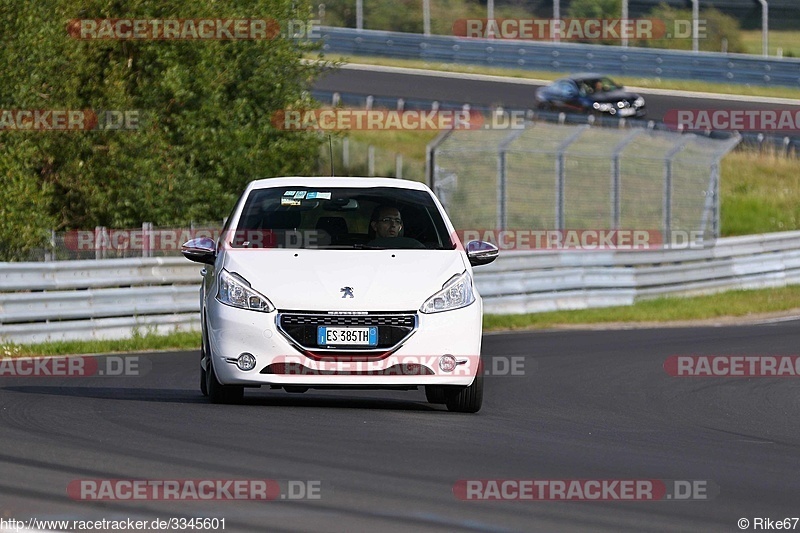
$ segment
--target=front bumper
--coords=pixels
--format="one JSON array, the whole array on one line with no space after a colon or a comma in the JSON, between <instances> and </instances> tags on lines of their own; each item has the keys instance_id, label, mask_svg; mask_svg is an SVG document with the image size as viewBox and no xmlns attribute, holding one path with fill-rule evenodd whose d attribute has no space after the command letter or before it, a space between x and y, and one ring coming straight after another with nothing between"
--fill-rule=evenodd
<instances>
[{"instance_id":1,"label":"front bumper","mask_svg":"<svg viewBox=\"0 0 800 533\"><path fill-rule=\"evenodd\" d=\"M417 313L419 327L393 351L366 354L355 350L318 353L307 353L286 337L275 322L278 312L262 313L234 308L215 301L208 302L206 325L213 364L217 378L223 385L267 385L313 387L409 387L425 385L471 385L479 368L482 328L482 303L479 296L474 303L462 309L432 314ZM234 361L243 353L252 354L256 360L256 366L250 371L242 371ZM441 368L440 359L446 355L453 356L456 362L454 369Z\"/></svg>"}]
</instances>

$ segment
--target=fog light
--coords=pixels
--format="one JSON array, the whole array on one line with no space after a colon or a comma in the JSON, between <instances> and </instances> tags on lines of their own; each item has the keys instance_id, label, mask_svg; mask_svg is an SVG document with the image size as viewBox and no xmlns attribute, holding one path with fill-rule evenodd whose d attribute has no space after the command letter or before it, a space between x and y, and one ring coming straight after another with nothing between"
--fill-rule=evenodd
<instances>
[{"instance_id":1,"label":"fog light","mask_svg":"<svg viewBox=\"0 0 800 533\"><path fill-rule=\"evenodd\" d=\"M453 355L446 354L441 357L439 361L439 365L440 369L444 372L452 372L455 370L457 363L456 359Z\"/></svg>"},{"instance_id":2,"label":"fog light","mask_svg":"<svg viewBox=\"0 0 800 533\"><path fill-rule=\"evenodd\" d=\"M247 353L242 353L237 360L237 366L240 370L247 371L252 370L256 365L256 361L255 357L251 354Z\"/></svg>"}]
</instances>

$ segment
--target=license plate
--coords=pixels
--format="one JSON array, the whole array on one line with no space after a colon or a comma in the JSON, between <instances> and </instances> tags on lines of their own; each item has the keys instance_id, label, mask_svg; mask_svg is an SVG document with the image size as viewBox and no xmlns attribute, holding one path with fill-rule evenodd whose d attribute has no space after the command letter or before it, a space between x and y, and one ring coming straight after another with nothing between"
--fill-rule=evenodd
<instances>
[{"instance_id":1,"label":"license plate","mask_svg":"<svg viewBox=\"0 0 800 533\"><path fill-rule=\"evenodd\" d=\"M632 108L623 108L618 111L618 114L623 117L631 116L635 114L636 110Z\"/></svg>"},{"instance_id":2,"label":"license plate","mask_svg":"<svg viewBox=\"0 0 800 533\"><path fill-rule=\"evenodd\" d=\"M377 327L363 327L359 328L341 327L318 326L317 340L319 346L325 346L332 345L337 346L341 345L360 346L377 346Z\"/></svg>"}]
</instances>

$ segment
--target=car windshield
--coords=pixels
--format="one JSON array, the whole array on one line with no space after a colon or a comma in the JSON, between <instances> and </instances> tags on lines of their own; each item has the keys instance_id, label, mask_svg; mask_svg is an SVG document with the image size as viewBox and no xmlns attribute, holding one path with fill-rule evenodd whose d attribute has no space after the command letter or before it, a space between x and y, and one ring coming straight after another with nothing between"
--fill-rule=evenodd
<instances>
[{"instance_id":1,"label":"car windshield","mask_svg":"<svg viewBox=\"0 0 800 533\"><path fill-rule=\"evenodd\" d=\"M455 244L431 195L425 191L386 187L362 188L328 187L322 185L310 187L289 187L256 189L249 193L234 233L225 237L233 248L304 248L327 249L453 249Z\"/></svg>"},{"instance_id":2,"label":"car windshield","mask_svg":"<svg viewBox=\"0 0 800 533\"><path fill-rule=\"evenodd\" d=\"M614 81L607 77L599 77L601 78L585 79L580 81L580 89L583 94L591 94L614 91L622 89L622 86L618 85Z\"/></svg>"}]
</instances>

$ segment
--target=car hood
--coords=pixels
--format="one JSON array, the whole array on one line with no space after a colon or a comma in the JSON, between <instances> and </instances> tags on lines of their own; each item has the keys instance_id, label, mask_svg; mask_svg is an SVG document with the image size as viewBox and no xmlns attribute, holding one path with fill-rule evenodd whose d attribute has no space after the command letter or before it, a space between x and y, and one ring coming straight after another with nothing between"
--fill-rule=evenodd
<instances>
[{"instance_id":1,"label":"car hood","mask_svg":"<svg viewBox=\"0 0 800 533\"><path fill-rule=\"evenodd\" d=\"M252 288L264 295L280 310L314 310L405 311L416 310L447 281L454 275L462 273L466 268L462 252L454 250L355 250L262 249L227 250L223 265L226 270L237 273L250 282ZM353 297L344 297L343 287L352 287Z\"/></svg>"},{"instance_id":2,"label":"car hood","mask_svg":"<svg viewBox=\"0 0 800 533\"><path fill-rule=\"evenodd\" d=\"M595 102L605 103L610 102L626 101L633 102L639 95L634 93L622 90L618 90L616 91L610 91L591 95L590 99Z\"/></svg>"}]
</instances>

